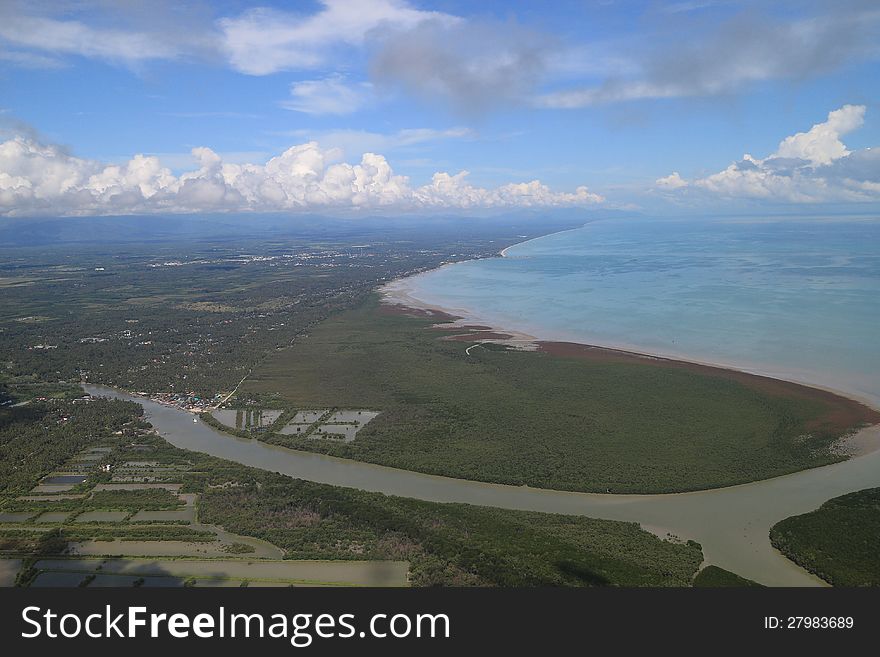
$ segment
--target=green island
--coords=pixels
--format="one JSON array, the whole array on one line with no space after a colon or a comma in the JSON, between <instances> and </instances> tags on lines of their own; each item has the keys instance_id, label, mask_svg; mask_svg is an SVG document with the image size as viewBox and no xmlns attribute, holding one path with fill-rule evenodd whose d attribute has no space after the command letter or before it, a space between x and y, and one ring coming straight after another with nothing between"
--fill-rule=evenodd
<instances>
[{"instance_id":1,"label":"green island","mask_svg":"<svg viewBox=\"0 0 880 657\"><path fill-rule=\"evenodd\" d=\"M880 488L872 488L833 498L814 511L782 520L773 527L770 534L772 544L786 556L801 566L834 586L880 586L880 555L877 548L880 535Z\"/></svg>"}]
</instances>

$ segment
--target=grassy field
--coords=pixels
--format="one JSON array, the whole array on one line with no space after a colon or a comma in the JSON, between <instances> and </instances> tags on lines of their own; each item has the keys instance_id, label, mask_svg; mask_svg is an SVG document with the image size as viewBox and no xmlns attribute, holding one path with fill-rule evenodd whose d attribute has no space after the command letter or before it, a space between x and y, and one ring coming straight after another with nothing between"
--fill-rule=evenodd
<instances>
[{"instance_id":1,"label":"grassy field","mask_svg":"<svg viewBox=\"0 0 880 657\"><path fill-rule=\"evenodd\" d=\"M860 491L832 499L813 512L784 519L773 527L770 534L773 545L793 561L835 586L880 586L880 487Z\"/></svg>"},{"instance_id":2,"label":"grassy field","mask_svg":"<svg viewBox=\"0 0 880 657\"><path fill-rule=\"evenodd\" d=\"M485 481L569 490L622 493L651 493L702 489L753 481L839 460L829 448L840 435L869 421L880 421L879 415L854 402L802 387L717 369L640 358L612 352L567 350L549 344L544 352L520 352L489 344L464 353L471 342L441 339L445 332L430 328L438 319L388 313L374 296L363 305L322 322L291 348L272 354L245 383L242 394L263 398L279 395L292 408L369 408L383 411L348 444L276 434L263 439L294 447L424 472Z\"/></svg>"}]
</instances>

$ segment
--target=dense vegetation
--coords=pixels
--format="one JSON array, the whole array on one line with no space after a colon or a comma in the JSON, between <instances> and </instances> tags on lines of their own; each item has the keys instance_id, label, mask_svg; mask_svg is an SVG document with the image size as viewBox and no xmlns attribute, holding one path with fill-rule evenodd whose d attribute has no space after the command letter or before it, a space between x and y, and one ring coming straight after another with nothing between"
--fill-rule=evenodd
<instances>
[{"instance_id":1,"label":"dense vegetation","mask_svg":"<svg viewBox=\"0 0 880 657\"><path fill-rule=\"evenodd\" d=\"M76 403L72 401L53 400L0 409L0 495L25 494L46 474L87 446L103 440L114 431L121 430L127 425L132 426L143 410L139 405L129 402L102 399L86 403Z\"/></svg>"},{"instance_id":2,"label":"dense vegetation","mask_svg":"<svg viewBox=\"0 0 880 657\"><path fill-rule=\"evenodd\" d=\"M503 510L455 504L437 504L311 483L266 473L261 484L213 490L203 496L202 518L238 533L260 537L286 549L290 558L390 558L411 560L413 582L418 585L461 584L516 586L563 585L686 586L703 557L697 544L677 544L661 541L634 524L560 515Z\"/></svg>"},{"instance_id":3,"label":"dense vegetation","mask_svg":"<svg viewBox=\"0 0 880 657\"><path fill-rule=\"evenodd\" d=\"M382 281L436 266L443 262L490 255L520 239L517 235L535 236L573 223L461 222L454 227L441 225L424 230L402 227L395 230L353 229L330 235L325 229L273 240L212 241L210 237L182 245L171 243L93 245L70 248L32 247L0 250L0 360L5 369L0 375L47 384L84 379L136 391L189 393L209 399L221 391L230 391L266 354L289 343L321 319L356 302ZM9 400L0 385L0 405Z\"/></svg>"},{"instance_id":4,"label":"dense vegetation","mask_svg":"<svg viewBox=\"0 0 880 657\"><path fill-rule=\"evenodd\" d=\"M471 342L439 339L451 332L429 328L439 319L386 313L375 297L359 307L338 314L315 327L307 338L267 360L243 385L241 395L279 393L296 409L344 407L374 409L383 411L350 444L278 435L269 439L285 445L414 470L468 479L569 490L621 493L647 493L701 489L753 481L839 460L829 447L849 426L828 428L822 420L835 402L799 394L796 387L764 390L762 380L737 379L711 368L688 368L635 357L585 360L487 345L464 353Z\"/></svg>"},{"instance_id":5,"label":"dense vegetation","mask_svg":"<svg viewBox=\"0 0 880 657\"><path fill-rule=\"evenodd\" d=\"M880 586L880 487L860 491L829 500L813 512L784 519L772 527L770 535L772 544L790 559L835 586Z\"/></svg>"},{"instance_id":6,"label":"dense vegetation","mask_svg":"<svg viewBox=\"0 0 880 657\"><path fill-rule=\"evenodd\" d=\"M760 587L760 584L714 565L709 565L700 570L693 582L693 587L711 588L734 587Z\"/></svg>"},{"instance_id":7,"label":"dense vegetation","mask_svg":"<svg viewBox=\"0 0 880 657\"><path fill-rule=\"evenodd\" d=\"M137 459L172 467L184 491L199 493L199 519L239 534L261 538L283 548L286 558L408 560L411 565L411 578L414 585L565 585L688 586L703 557L699 545L664 542L634 524L549 514L510 511L463 505L430 503L295 480L171 446L157 434L140 432L135 439L117 440L103 461L120 464ZM77 513L92 510L175 507L176 497L164 489L133 490L91 491L85 498L31 501L18 499L11 493L0 495L1 510L72 511L69 517L49 532L33 521L0 528L0 551L22 555L59 554L72 542L85 540L214 541L216 536L197 527L157 522L142 526L125 523L77 521ZM31 474L29 484L73 454L68 450L43 460L45 471ZM131 422L136 405L126 404L122 415L105 429L112 430ZM109 402L90 402L84 406L97 409ZM44 442L38 450L52 450ZM9 410L20 412L28 406Z\"/></svg>"}]
</instances>

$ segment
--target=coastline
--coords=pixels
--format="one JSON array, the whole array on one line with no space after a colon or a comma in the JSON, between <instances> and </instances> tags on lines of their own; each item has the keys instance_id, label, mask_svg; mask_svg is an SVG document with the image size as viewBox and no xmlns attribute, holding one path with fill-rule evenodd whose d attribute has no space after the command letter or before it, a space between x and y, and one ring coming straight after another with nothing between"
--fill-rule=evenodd
<instances>
[{"instance_id":1,"label":"coastline","mask_svg":"<svg viewBox=\"0 0 880 657\"><path fill-rule=\"evenodd\" d=\"M412 276L392 280L379 288L382 305L405 313L409 310L438 320L437 328L460 328L463 333L446 338L465 342L502 344L522 350L537 351L568 357L633 359L676 367L697 368L728 376L765 380L773 384L791 389L798 388L829 399L836 398L872 411L876 420L856 431L841 437L834 446L838 454L849 458L865 455L880 449L880 403L854 392L801 379L788 373L780 373L734 363L715 362L692 358L679 354L650 353L629 345L619 344L602 344L547 338L508 327L487 319L471 309L445 307L416 297L412 280L442 268L463 263L455 262ZM511 248L545 237L541 235L507 247L498 252L498 257L511 257L506 254ZM552 235L579 229L569 229Z\"/></svg>"},{"instance_id":2,"label":"coastline","mask_svg":"<svg viewBox=\"0 0 880 657\"><path fill-rule=\"evenodd\" d=\"M510 257L506 254L510 249L541 239L550 235L558 235L583 229L587 225L586 223L581 226L576 227L541 235L518 242L502 249L498 254L501 257ZM460 264L458 263L448 263L451 264Z\"/></svg>"}]
</instances>

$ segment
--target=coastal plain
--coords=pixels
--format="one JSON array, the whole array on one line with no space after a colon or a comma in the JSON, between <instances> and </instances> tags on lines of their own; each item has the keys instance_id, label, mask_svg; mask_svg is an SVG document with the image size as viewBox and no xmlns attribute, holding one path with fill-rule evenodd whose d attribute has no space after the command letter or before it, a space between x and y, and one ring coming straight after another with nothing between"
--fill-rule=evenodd
<instances>
[{"instance_id":1,"label":"coastal plain","mask_svg":"<svg viewBox=\"0 0 880 657\"><path fill-rule=\"evenodd\" d=\"M498 248L529 236L528 229L483 227L470 238L462 228L423 242L348 237L327 243L224 244L199 253L167 247L112 256L96 250L72 262L67 255L13 251L8 268L34 273L32 285L7 289L0 351L7 365L0 379L0 547L6 584L92 586L243 585L242 564L310 563L392 565L397 585L743 586L747 577L765 584L820 582L769 548L770 525L854 489L837 486L755 516L762 493L795 481L784 476L759 485L667 496L609 494L698 491L751 482L846 460L853 432L879 420L875 410L832 393L740 372L571 343L545 342L431 309L385 305L376 291L391 281L447 263L497 254ZM82 571L112 556L173 564L174 574ZM81 382L101 383L140 394L120 402L82 395ZM725 503L735 518L716 527L713 501L738 496L742 505ZM321 577L277 576L252 585L319 584ZM726 527L745 528L744 539L728 548L718 542ZM872 450L877 435L859 432L859 450ZM262 450L267 460L239 458L237 452ZM217 576L195 572L207 558ZM65 313L57 313L56 295L66 295ZM356 576L332 585L368 583ZM179 416L168 430L164 411Z\"/></svg>"},{"instance_id":2,"label":"coastal plain","mask_svg":"<svg viewBox=\"0 0 880 657\"><path fill-rule=\"evenodd\" d=\"M832 463L845 458L838 450L850 433L880 421L880 414L859 402L804 386L735 371L564 343L537 343L532 350L506 344L503 335L486 336L481 326L471 336L443 312L384 305L375 294L357 307L342 312L315 327L307 337L264 362L243 385L243 395L278 395L293 407L374 408L382 412L350 442L339 444L283 436L276 444L417 471L473 480L565 490L608 493L665 493L731 486Z\"/></svg>"}]
</instances>

